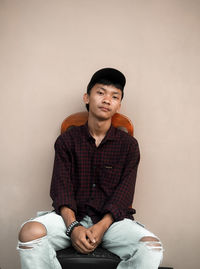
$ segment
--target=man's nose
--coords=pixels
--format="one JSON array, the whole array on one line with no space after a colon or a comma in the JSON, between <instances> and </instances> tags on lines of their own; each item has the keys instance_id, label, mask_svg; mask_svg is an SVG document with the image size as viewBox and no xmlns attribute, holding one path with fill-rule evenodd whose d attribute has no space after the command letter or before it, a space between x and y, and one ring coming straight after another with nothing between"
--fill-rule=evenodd
<instances>
[{"instance_id":1,"label":"man's nose","mask_svg":"<svg viewBox=\"0 0 200 269\"><path fill-rule=\"evenodd\" d=\"M110 96L105 96L103 100L104 103L106 104L110 104L111 101Z\"/></svg>"}]
</instances>

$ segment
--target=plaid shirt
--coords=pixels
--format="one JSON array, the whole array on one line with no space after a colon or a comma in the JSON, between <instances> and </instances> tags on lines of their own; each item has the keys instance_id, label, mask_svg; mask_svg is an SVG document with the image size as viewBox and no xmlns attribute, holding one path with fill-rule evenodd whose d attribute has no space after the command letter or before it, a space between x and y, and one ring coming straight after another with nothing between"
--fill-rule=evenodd
<instances>
[{"instance_id":1,"label":"plaid shirt","mask_svg":"<svg viewBox=\"0 0 200 269\"><path fill-rule=\"evenodd\" d=\"M72 209L76 214L76 218L80 221L85 215L89 215L92 219L94 223L98 222L107 212L111 213L115 221L118 221L127 218L133 219L134 210L129 206L132 204L135 186L137 170L140 156L138 144L135 138L124 132L111 126L100 145L96 147L94 138L90 135L87 123L79 127L74 127L58 137L55 143L55 158L50 193L55 210L59 215L61 206L66 206Z\"/></svg>"}]
</instances>

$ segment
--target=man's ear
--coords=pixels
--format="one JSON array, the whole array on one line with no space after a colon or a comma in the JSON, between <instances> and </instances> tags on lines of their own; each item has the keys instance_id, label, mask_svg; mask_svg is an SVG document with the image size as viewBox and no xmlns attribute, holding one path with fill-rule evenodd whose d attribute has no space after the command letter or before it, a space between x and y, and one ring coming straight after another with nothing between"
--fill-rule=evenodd
<instances>
[{"instance_id":1,"label":"man's ear","mask_svg":"<svg viewBox=\"0 0 200 269\"><path fill-rule=\"evenodd\" d=\"M86 92L83 96L83 100L85 104L89 104L89 96Z\"/></svg>"}]
</instances>

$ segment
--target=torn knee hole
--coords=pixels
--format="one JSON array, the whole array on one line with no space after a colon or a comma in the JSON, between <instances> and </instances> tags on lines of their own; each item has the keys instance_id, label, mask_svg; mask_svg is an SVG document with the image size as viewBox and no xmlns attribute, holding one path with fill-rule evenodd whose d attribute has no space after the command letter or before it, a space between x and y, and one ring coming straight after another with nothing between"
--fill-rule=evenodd
<instances>
[{"instance_id":1,"label":"torn knee hole","mask_svg":"<svg viewBox=\"0 0 200 269\"><path fill-rule=\"evenodd\" d=\"M155 242L159 242L159 240L157 238L149 236L145 236L147 237L143 237L139 240L142 242L149 242L150 241Z\"/></svg>"},{"instance_id":2,"label":"torn knee hole","mask_svg":"<svg viewBox=\"0 0 200 269\"><path fill-rule=\"evenodd\" d=\"M153 250L160 251L162 250L162 246L161 242L157 238L149 236L147 236L142 238L141 237L140 242L143 242L149 249Z\"/></svg>"},{"instance_id":3,"label":"torn knee hole","mask_svg":"<svg viewBox=\"0 0 200 269\"><path fill-rule=\"evenodd\" d=\"M29 245L27 241L27 243L19 242L18 244L18 248L21 249L32 249L33 247L33 246L30 241Z\"/></svg>"},{"instance_id":4,"label":"torn knee hole","mask_svg":"<svg viewBox=\"0 0 200 269\"><path fill-rule=\"evenodd\" d=\"M19 248L22 249L32 249L32 247L20 246L19 244Z\"/></svg>"},{"instance_id":5,"label":"torn knee hole","mask_svg":"<svg viewBox=\"0 0 200 269\"><path fill-rule=\"evenodd\" d=\"M46 229L44 225L38 222L34 221L30 221L30 222L25 223L21 230L19 234L19 241L25 243L25 242L29 242L33 240L36 240L43 237L47 235L47 233Z\"/></svg>"}]
</instances>

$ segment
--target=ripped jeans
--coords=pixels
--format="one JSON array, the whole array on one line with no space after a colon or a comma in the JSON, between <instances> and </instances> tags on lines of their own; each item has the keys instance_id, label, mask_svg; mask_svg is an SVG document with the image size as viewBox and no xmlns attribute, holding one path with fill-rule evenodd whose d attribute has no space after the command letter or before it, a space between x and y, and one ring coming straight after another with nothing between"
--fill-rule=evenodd
<instances>
[{"instance_id":1,"label":"ripped jeans","mask_svg":"<svg viewBox=\"0 0 200 269\"><path fill-rule=\"evenodd\" d=\"M128 219L121 220L123 221L114 222L106 232L102 240L102 246L120 257L122 261L118 265L117 269L155 269L159 267L163 254L163 250L162 245L158 238L154 234L147 230L142 225L135 221ZM56 257L56 251L69 247L71 244L70 239L66 234L66 227L62 217L54 212L47 212L37 217L28 221L35 221L39 222L45 226L47 233L47 235L41 238L28 242L18 242L18 249L20 254L21 262L21 269L61 269L61 266ZM82 225L88 228L93 225L91 218L89 216L85 216L81 222Z\"/></svg>"}]
</instances>

